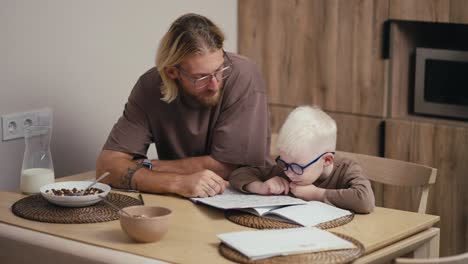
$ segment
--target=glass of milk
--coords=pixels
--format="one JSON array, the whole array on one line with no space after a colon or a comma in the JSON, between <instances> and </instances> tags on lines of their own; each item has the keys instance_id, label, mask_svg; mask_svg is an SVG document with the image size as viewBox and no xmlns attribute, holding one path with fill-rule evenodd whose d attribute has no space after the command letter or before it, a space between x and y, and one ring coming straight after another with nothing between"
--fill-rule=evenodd
<instances>
[{"instance_id":1,"label":"glass of milk","mask_svg":"<svg viewBox=\"0 0 468 264\"><path fill-rule=\"evenodd\" d=\"M22 167L20 183L20 189L22 193L29 194L38 193L41 186L55 182L54 170L50 148L50 145L52 128L48 126L32 126L25 128L25 149Z\"/></svg>"}]
</instances>

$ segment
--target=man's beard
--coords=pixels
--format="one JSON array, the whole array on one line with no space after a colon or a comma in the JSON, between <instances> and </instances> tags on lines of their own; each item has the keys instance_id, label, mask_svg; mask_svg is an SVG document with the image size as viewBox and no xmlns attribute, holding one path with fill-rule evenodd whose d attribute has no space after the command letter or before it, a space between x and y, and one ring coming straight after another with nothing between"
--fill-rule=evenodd
<instances>
[{"instance_id":1,"label":"man's beard","mask_svg":"<svg viewBox=\"0 0 468 264\"><path fill-rule=\"evenodd\" d=\"M179 87L182 87L181 88L186 95L194 99L202 105L206 107L211 107L216 106L219 102L221 95L221 94L223 87L223 83L220 84L220 88L216 91L210 90L204 88L203 87L201 92L199 93L195 93L191 90L187 89L182 85L179 82Z\"/></svg>"},{"instance_id":2,"label":"man's beard","mask_svg":"<svg viewBox=\"0 0 468 264\"><path fill-rule=\"evenodd\" d=\"M195 99L203 105L207 107L211 107L216 106L219 102L221 93L221 89L216 90L218 91L207 90L195 96Z\"/></svg>"}]
</instances>

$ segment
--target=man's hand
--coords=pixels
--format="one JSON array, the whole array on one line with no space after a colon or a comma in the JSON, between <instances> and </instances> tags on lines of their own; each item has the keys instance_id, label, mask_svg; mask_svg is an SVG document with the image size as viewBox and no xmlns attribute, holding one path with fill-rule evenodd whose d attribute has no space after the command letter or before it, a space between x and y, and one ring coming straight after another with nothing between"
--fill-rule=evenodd
<instances>
[{"instance_id":1,"label":"man's hand","mask_svg":"<svg viewBox=\"0 0 468 264\"><path fill-rule=\"evenodd\" d=\"M228 184L229 183L212 171L208 170L204 170L190 175L183 176L183 182L180 189L176 192L180 195L186 197L210 197L219 194L223 193Z\"/></svg>"},{"instance_id":2,"label":"man's hand","mask_svg":"<svg viewBox=\"0 0 468 264\"><path fill-rule=\"evenodd\" d=\"M289 185L291 193L295 195L298 198L308 201L323 201L324 199L325 189L319 188L312 184L310 185L303 186L294 184L295 183L290 183Z\"/></svg>"},{"instance_id":3,"label":"man's hand","mask_svg":"<svg viewBox=\"0 0 468 264\"><path fill-rule=\"evenodd\" d=\"M281 177L276 176L272 178L271 178L264 182L258 181L256 181L252 182L245 186L245 189L250 192L259 194L264 195L283 194L288 194L289 190L289 182L285 179Z\"/></svg>"}]
</instances>

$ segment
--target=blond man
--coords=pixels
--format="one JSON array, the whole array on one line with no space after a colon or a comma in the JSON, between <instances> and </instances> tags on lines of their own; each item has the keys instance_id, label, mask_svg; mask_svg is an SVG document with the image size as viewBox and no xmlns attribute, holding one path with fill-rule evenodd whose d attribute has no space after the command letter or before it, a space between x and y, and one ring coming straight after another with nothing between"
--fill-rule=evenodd
<instances>
[{"instance_id":1,"label":"blond man","mask_svg":"<svg viewBox=\"0 0 468 264\"><path fill-rule=\"evenodd\" d=\"M269 114L264 82L257 67L250 60L233 53L223 50L224 36L219 27L206 17L195 14L186 14L175 20L161 40L156 59L156 66L145 73L139 78L128 99L123 114L114 126L97 161L96 170L97 176L107 170L112 174L105 181L115 187L154 193L173 193L186 197L206 197L222 193L227 183L226 179L232 170L240 165L264 165L268 159L269 143ZM148 147L151 143L155 143L159 160L145 160Z\"/></svg>"}]
</instances>

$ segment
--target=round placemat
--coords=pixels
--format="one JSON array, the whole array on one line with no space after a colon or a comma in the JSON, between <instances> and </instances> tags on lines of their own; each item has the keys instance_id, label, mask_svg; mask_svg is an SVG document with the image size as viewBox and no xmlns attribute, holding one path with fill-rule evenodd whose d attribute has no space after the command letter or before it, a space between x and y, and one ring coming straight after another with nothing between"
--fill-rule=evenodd
<instances>
[{"instance_id":1,"label":"round placemat","mask_svg":"<svg viewBox=\"0 0 468 264\"><path fill-rule=\"evenodd\" d=\"M35 221L51 223L76 224L85 223L93 223L110 221L119 219L118 211L101 201L101 202L90 206L77 208L71 207L62 207L51 204L40 194L35 194L19 200L12 205L12 212L16 215L20 217ZM106 196L108 200L116 205L120 208L136 205L142 205L141 201L135 198L126 195L115 193L110 193Z\"/></svg>"},{"instance_id":2,"label":"round placemat","mask_svg":"<svg viewBox=\"0 0 468 264\"><path fill-rule=\"evenodd\" d=\"M356 259L364 254L364 247L362 243L351 237L342 234L331 232L334 234L354 244L357 248L350 249L326 251L311 253L298 254L292 255L271 257L269 258L257 260L251 260L239 252L231 248L224 243L220 243L218 248L221 255L230 260L241 263L254 264L266 264L289 263L310 263L331 264L348 263Z\"/></svg>"},{"instance_id":3,"label":"round placemat","mask_svg":"<svg viewBox=\"0 0 468 264\"><path fill-rule=\"evenodd\" d=\"M236 210L225 210L225 217L232 222L241 225L253 228L260 229L275 229L292 228L301 227L301 225L284 222L263 217L256 216L249 213ZM338 218L334 220L322 223L315 226L321 229L327 229L337 227L345 224L349 222L354 218L354 214L353 214Z\"/></svg>"}]
</instances>

